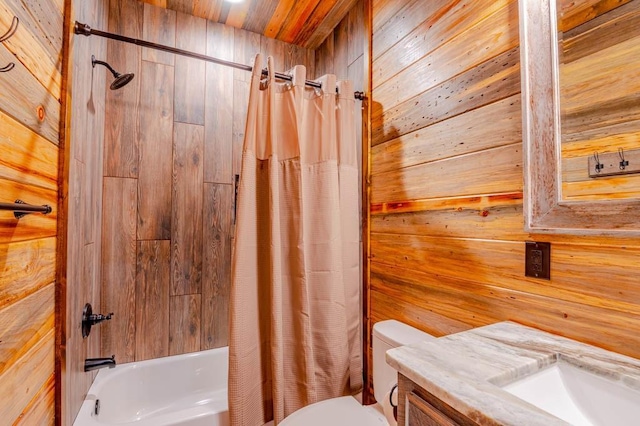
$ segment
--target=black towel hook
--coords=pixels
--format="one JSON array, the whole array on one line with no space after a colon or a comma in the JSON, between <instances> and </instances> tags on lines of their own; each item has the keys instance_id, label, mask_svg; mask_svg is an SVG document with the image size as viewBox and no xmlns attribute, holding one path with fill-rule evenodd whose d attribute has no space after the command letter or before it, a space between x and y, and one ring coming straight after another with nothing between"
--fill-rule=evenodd
<instances>
[{"instance_id":1,"label":"black towel hook","mask_svg":"<svg viewBox=\"0 0 640 426\"><path fill-rule=\"evenodd\" d=\"M11 71L15 66L15 63L12 62L10 63L4 67L0 68L0 73Z\"/></svg>"},{"instance_id":2,"label":"black towel hook","mask_svg":"<svg viewBox=\"0 0 640 426\"><path fill-rule=\"evenodd\" d=\"M9 39L14 35L17 30L19 23L19 17L14 16L10 27L4 35L0 36L0 42L4 42ZM10 71L15 67L15 63L12 62L7 65L1 68L0 67L0 72L6 72Z\"/></svg>"},{"instance_id":3,"label":"black towel hook","mask_svg":"<svg viewBox=\"0 0 640 426\"><path fill-rule=\"evenodd\" d=\"M13 36L17 30L19 22L19 21L18 17L14 16L10 27L4 35L0 36L0 42L3 42L7 40Z\"/></svg>"},{"instance_id":4,"label":"black towel hook","mask_svg":"<svg viewBox=\"0 0 640 426\"><path fill-rule=\"evenodd\" d=\"M625 170L629 163L626 159L625 161L624 153L624 149L622 148L618 148L618 153L621 161L619 163L619 169L621 170Z\"/></svg>"},{"instance_id":5,"label":"black towel hook","mask_svg":"<svg viewBox=\"0 0 640 426\"><path fill-rule=\"evenodd\" d=\"M599 156L598 152L596 150L593 155L593 157L595 161L595 169L596 173L600 173L603 168L604 168L604 164L600 163Z\"/></svg>"}]
</instances>

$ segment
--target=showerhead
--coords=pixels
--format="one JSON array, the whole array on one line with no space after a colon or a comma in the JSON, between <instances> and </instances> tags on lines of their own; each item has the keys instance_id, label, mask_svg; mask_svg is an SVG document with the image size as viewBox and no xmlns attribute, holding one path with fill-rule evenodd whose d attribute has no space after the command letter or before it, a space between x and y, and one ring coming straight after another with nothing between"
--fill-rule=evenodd
<instances>
[{"instance_id":1,"label":"showerhead","mask_svg":"<svg viewBox=\"0 0 640 426\"><path fill-rule=\"evenodd\" d=\"M119 89L129 83L134 78L134 74L132 73L121 74L116 71L107 63L103 61L97 60L95 58L92 54L92 67L96 67L96 64L105 66L113 75L115 79L111 84L110 87L111 90L115 90Z\"/></svg>"},{"instance_id":2,"label":"showerhead","mask_svg":"<svg viewBox=\"0 0 640 426\"><path fill-rule=\"evenodd\" d=\"M111 84L110 87L111 90L116 90L128 84L134 78L134 74L132 73L126 73L128 74L118 75L115 79Z\"/></svg>"}]
</instances>

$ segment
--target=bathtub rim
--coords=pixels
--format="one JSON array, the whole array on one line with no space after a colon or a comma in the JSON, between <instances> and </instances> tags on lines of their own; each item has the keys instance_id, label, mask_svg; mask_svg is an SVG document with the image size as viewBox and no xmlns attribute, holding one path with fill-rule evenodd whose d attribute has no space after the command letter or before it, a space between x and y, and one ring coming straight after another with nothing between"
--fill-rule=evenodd
<instances>
[{"instance_id":1,"label":"bathtub rim","mask_svg":"<svg viewBox=\"0 0 640 426\"><path fill-rule=\"evenodd\" d=\"M93 414L96 400L99 399L100 392L105 385L110 381L119 377L134 369L145 367L149 368L162 367L167 364L179 362L184 362L194 358L200 358L215 355L223 355L226 361L225 366L228 370L228 346L217 348L151 359L120 364L112 369L105 368L100 370L94 379L73 421L73 426L89 424L94 425L103 425L107 426L115 423L110 423L100 422ZM124 425L137 425L138 421L134 423L116 423ZM227 382L224 383L226 393Z\"/></svg>"}]
</instances>

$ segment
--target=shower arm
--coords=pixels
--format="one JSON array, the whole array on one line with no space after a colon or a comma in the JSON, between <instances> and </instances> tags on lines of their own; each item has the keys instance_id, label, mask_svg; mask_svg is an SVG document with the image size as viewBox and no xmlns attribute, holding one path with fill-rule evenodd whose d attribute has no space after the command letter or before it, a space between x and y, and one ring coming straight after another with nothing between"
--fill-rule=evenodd
<instances>
[{"instance_id":1,"label":"shower arm","mask_svg":"<svg viewBox=\"0 0 640 426\"><path fill-rule=\"evenodd\" d=\"M116 71L106 62L99 60L95 59L92 55L92 65L95 67L96 64L105 66L113 75L116 78L120 77L121 74Z\"/></svg>"},{"instance_id":2,"label":"shower arm","mask_svg":"<svg viewBox=\"0 0 640 426\"><path fill-rule=\"evenodd\" d=\"M99 30L93 29L88 25L76 21L74 27L74 33L80 35L89 36L93 35L137 45L197 59L251 72L253 67L246 65L224 60L209 56L173 47L120 35ZM292 76L286 74L275 72L275 78L287 81L292 81ZM319 82L306 79L305 84L308 86L321 89L323 85ZM366 100L365 92L355 91L354 98L358 100ZM268 75L268 70L262 70L262 75ZM97 60L96 63L107 64Z\"/></svg>"}]
</instances>

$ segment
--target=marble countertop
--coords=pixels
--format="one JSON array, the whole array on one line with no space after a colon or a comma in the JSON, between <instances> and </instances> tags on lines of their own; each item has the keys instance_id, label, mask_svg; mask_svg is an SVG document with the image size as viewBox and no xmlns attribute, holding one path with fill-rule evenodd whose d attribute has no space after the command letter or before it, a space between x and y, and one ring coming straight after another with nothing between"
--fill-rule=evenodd
<instances>
[{"instance_id":1,"label":"marble countertop","mask_svg":"<svg viewBox=\"0 0 640 426\"><path fill-rule=\"evenodd\" d=\"M438 339L389 350L386 355L387 362L405 376L452 407L480 424L531 426L568 425L564 421L512 395L500 387L538 371L560 360L613 380L623 381L625 386L640 390L640 360L548 333L512 322L502 322L442 337Z\"/></svg>"}]
</instances>

